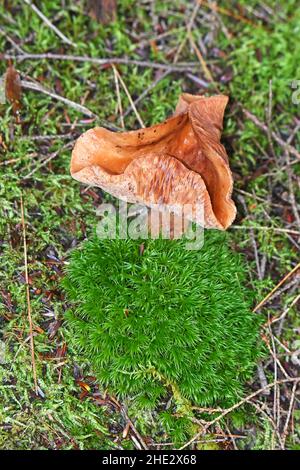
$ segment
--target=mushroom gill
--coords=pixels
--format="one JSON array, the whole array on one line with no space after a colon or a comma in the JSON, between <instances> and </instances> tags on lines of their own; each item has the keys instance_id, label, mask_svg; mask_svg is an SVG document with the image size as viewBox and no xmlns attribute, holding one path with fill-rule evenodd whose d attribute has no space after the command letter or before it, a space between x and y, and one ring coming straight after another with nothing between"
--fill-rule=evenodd
<instances>
[{"instance_id":1,"label":"mushroom gill","mask_svg":"<svg viewBox=\"0 0 300 470\"><path fill-rule=\"evenodd\" d=\"M118 198L147 205L160 204L168 205L169 209L174 213L186 204L192 205L193 211L197 204L201 204L204 209L204 226L208 228L226 229L233 222L236 212L235 205L231 198L233 181L225 149L220 142L224 112L228 98L222 95L207 97L182 94L173 116L162 123L143 129L133 131L116 133L97 127L86 132L78 139L72 152L71 167L71 174L76 180L100 187ZM200 223L195 214L192 219Z\"/></svg>"}]
</instances>

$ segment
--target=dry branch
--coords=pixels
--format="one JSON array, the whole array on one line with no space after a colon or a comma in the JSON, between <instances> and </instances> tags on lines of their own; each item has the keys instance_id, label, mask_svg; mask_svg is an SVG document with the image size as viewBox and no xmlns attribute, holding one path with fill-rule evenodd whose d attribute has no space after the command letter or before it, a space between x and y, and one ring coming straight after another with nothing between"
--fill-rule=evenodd
<instances>
[{"instance_id":1,"label":"dry branch","mask_svg":"<svg viewBox=\"0 0 300 470\"><path fill-rule=\"evenodd\" d=\"M253 310L254 313L262 307L273 295L281 285L283 285L287 279L289 279L300 267L300 263L299 263L282 279L281 280L272 290Z\"/></svg>"},{"instance_id":2,"label":"dry branch","mask_svg":"<svg viewBox=\"0 0 300 470\"><path fill-rule=\"evenodd\" d=\"M218 422L227 415L244 404L250 401L250 400L264 391L273 387L280 384L291 382L296 383L300 383L300 377L293 378L280 380L279 380L268 385L254 392L231 407L223 411L220 415L209 422L203 427L203 430L198 433L191 439L186 443L179 449L181 450L187 447L193 443L205 432L214 424Z\"/></svg>"},{"instance_id":3,"label":"dry branch","mask_svg":"<svg viewBox=\"0 0 300 470\"><path fill-rule=\"evenodd\" d=\"M198 62L177 63L176 65L168 63L167 64L147 61L141 61L132 59L115 57L113 58L98 58L87 56L78 56L65 54L45 53L35 54L25 53L20 55L4 54L2 55L3 59L10 59L18 61L31 60L64 60L76 62L87 62L99 65L115 64L126 65L134 65L145 68L150 68L162 70L170 70L172 72L181 72L185 73L197 69L199 66Z\"/></svg>"},{"instance_id":4,"label":"dry branch","mask_svg":"<svg viewBox=\"0 0 300 470\"><path fill-rule=\"evenodd\" d=\"M53 24L30 0L23 0L42 20L49 28L53 30L55 34L61 38L63 42L74 47L78 46L70 40L54 25Z\"/></svg>"},{"instance_id":5,"label":"dry branch","mask_svg":"<svg viewBox=\"0 0 300 470\"><path fill-rule=\"evenodd\" d=\"M300 159L300 154L295 147L291 146L288 142L286 142L273 131L270 132L270 133L272 137L277 143L279 145L286 151L287 150L293 155L299 159ZM267 125L266 125L262 122L254 115L251 112L244 108L242 108L243 112L247 118L251 120L256 126L262 130L268 135L269 134L269 130Z\"/></svg>"}]
</instances>

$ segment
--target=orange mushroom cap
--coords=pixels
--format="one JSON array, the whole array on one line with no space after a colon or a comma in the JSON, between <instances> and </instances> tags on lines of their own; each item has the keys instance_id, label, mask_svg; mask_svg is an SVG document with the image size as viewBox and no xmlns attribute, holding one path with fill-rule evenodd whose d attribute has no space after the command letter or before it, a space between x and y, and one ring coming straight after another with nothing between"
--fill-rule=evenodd
<instances>
[{"instance_id":1,"label":"orange mushroom cap","mask_svg":"<svg viewBox=\"0 0 300 470\"><path fill-rule=\"evenodd\" d=\"M86 132L77 140L72 153L71 166L71 176L81 182L100 187L118 198L133 203L142 203L148 206L165 204L174 213L185 204L195 206L200 203L204 210L204 227L225 230L232 224L236 214L236 209L231 197L233 182L226 151L220 142L224 112L229 97L222 95L207 97L181 94L174 115L162 123L144 129L117 133L97 127ZM195 214L193 221L200 223Z\"/></svg>"}]
</instances>

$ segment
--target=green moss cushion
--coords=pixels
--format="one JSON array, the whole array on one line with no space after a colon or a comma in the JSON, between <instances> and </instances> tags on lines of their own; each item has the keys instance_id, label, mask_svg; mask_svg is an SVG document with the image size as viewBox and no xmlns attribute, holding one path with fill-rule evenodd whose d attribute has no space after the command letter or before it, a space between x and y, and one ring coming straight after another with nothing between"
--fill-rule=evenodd
<instances>
[{"instance_id":1,"label":"green moss cushion","mask_svg":"<svg viewBox=\"0 0 300 470\"><path fill-rule=\"evenodd\" d=\"M243 382L251 376L255 362L259 354L259 318L250 311L251 293L245 286L246 269L239 255L229 249L226 234L214 231L205 232L204 247L198 251L185 250L185 240L147 240L143 242L145 250L140 250L141 240L100 240L96 238L84 243L82 247L72 252L65 283L71 307L67 314L74 342L84 353L101 383L114 393L133 397L144 406L154 406L172 383L182 396L200 405L210 405L218 403L229 405L241 395Z\"/></svg>"}]
</instances>

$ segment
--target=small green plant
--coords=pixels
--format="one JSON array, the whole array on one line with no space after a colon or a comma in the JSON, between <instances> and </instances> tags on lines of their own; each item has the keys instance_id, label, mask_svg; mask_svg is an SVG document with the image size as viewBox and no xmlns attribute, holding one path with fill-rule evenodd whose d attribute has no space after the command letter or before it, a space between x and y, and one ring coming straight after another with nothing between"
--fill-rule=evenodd
<instances>
[{"instance_id":1,"label":"small green plant","mask_svg":"<svg viewBox=\"0 0 300 470\"><path fill-rule=\"evenodd\" d=\"M228 249L227 234L211 231L205 234L204 248L197 251L185 250L185 240L165 240L161 239L144 241L144 250L140 250L141 240L102 240L95 238L84 243L81 249L73 251L64 284L72 303L67 315L72 331L74 344L83 351L102 384L118 396L129 396L142 407L154 407L169 390L177 404L184 408L186 400L206 406L218 403L226 406L232 404L242 393L243 382L249 379L260 350L258 343L260 321L250 310L250 294L245 285L245 267L239 255Z\"/></svg>"}]
</instances>

